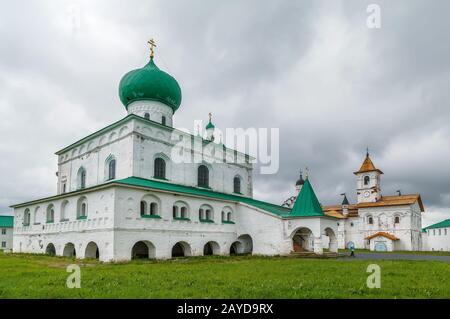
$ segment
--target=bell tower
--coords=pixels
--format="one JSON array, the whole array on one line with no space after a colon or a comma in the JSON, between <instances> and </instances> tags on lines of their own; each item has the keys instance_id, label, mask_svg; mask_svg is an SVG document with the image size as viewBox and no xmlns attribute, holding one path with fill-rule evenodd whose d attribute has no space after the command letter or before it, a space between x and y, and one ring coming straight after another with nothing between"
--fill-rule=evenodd
<instances>
[{"instance_id":1,"label":"bell tower","mask_svg":"<svg viewBox=\"0 0 450 319\"><path fill-rule=\"evenodd\" d=\"M375 167L371 159L370 158L368 148L367 150L366 157L359 170L354 173L357 179L357 202L360 203L376 202L380 200L381 196L380 177L383 173L382 171Z\"/></svg>"}]
</instances>

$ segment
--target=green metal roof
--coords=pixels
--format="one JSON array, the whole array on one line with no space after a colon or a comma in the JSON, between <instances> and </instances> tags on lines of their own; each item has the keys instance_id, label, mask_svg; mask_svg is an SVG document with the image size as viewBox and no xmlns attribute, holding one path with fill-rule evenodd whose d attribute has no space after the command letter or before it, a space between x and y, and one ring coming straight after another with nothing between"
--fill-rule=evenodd
<instances>
[{"instance_id":1,"label":"green metal roof","mask_svg":"<svg viewBox=\"0 0 450 319\"><path fill-rule=\"evenodd\" d=\"M14 217L12 216L6 216L0 215L0 227L3 228L11 228L13 227L13 223Z\"/></svg>"},{"instance_id":2,"label":"green metal roof","mask_svg":"<svg viewBox=\"0 0 450 319\"><path fill-rule=\"evenodd\" d=\"M212 198L214 199L238 202L249 205L277 216L281 218L321 217L333 218L322 213L320 214L316 213L292 214L289 208L243 196L223 193L214 191L209 189L188 186L157 180L152 180L136 177L129 177L124 179L111 181L88 188L37 200L32 201L11 206L12 208L23 207L29 205L74 195L78 193L84 193L99 188L118 186L130 186L139 187L182 194Z\"/></svg>"},{"instance_id":3,"label":"green metal roof","mask_svg":"<svg viewBox=\"0 0 450 319\"><path fill-rule=\"evenodd\" d=\"M210 121L212 120L210 120L206 127L206 129L214 129L215 127L213 123Z\"/></svg>"},{"instance_id":4,"label":"green metal roof","mask_svg":"<svg viewBox=\"0 0 450 319\"><path fill-rule=\"evenodd\" d=\"M292 209L291 216L301 216L306 217L321 216L325 216L321 206L316 196L309 180L307 178L298 196Z\"/></svg>"},{"instance_id":5,"label":"green metal roof","mask_svg":"<svg viewBox=\"0 0 450 319\"><path fill-rule=\"evenodd\" d=\"M445 228L450 227L450 219L446 219L446 220L440 222L429 226L422 229L423 233L424 232L428 229L443 228Z\"/></svg>"},{"instance_id":6,"label":"green metal roof","mask_svg":"<svg viewBox=\"0 0 450 319\"><path fill-rule=\"evenodd\" d=\"M222 200L241 202L255 207L276 215L283 217L289 217L290 209L277 205L253 199L248 197L223 193L212 191L212 190L188 186L155 180L151 180L135 177L130 177L128 178L116 181L116 183L134 186L143 187L159 190L198 196L202 196Z\"/></svg>"}]
</instances>

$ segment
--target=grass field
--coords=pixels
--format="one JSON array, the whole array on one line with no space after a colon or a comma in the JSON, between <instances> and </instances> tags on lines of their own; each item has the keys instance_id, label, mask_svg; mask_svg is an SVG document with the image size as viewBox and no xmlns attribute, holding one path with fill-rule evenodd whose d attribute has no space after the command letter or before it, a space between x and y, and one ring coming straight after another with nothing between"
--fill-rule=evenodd
<instances>
[{"instance_id":1,"label":"grass field","mask_svg":"<svg viewBox=\"0 0 450 319\"><path fill-rule=\"evenodd\" d=\"M128 263L103 264L96 261L83 261L38 255L24 255L4 254L0 252L0 298L450 298L450 263L431 261L369 261L342 259L306 259L275 257L197 257L164 261L135 261ZM75 263L81 266L81 289L66 289L67 265ZM369 289L366 285L367 276L366 269L371 262L381 266L381 289Z\"/></svg>"},{"instance_id":2,"label":"grass field","mask_svg":"<svg viewBox=\"0 0 450 319\"><path fill-rule=\"evenodd\" d=\"M357 249L356 248L355 253L361 252L362 253L380 253L389 255L390 254L405 254L424 255L445 256L450 256L450 252L446 251L403 251L385 252L381 252L379 251L375 252L371 251L368 249ZM347 249L339 249L339 253L347 253L351 252Z\"/></svg>"}]
</instances>

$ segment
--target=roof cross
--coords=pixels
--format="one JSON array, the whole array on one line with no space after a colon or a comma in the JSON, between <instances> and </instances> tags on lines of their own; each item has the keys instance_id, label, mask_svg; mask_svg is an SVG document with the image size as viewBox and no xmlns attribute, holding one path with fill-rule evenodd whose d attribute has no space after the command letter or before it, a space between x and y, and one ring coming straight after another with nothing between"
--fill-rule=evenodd
<instances>
[{"instance_id":1,"label":"roof cross","mask_svg":"<svg viewBox=\"0 0 450 319\"><path fill-rule=\"evenodd\" d=\"M154 49L156 46L156 44L153 38L151 39L147 42L150 46L150 58L153 59L154 57Z\"/></svg>"}]
</instances>

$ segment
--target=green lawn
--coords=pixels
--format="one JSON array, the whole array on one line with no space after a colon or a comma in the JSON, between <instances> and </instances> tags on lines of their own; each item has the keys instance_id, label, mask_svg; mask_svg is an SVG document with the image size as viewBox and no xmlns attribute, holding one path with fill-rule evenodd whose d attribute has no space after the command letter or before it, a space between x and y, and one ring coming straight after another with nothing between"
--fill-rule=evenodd
<instances>
[{"instance_id":1,"label":"green lawn","mask_svg":"<svg viewBox=\"0 0 450 319\"><path fill-rule=\"evenodd\" d=\"M135 261L128 263L102 264L96 261L83 261L38 255L17 255L0 253L0 298L450 298L450 263L432 261L370 261L339 259L304 259L280 257L198 257L165 261ZM366 287L366 267L372 263L377 263L382 269L381 289L370 289ZM81 289L66 289L66 266L75 263L81 266Z\"/></svg>"}]
</instances>

